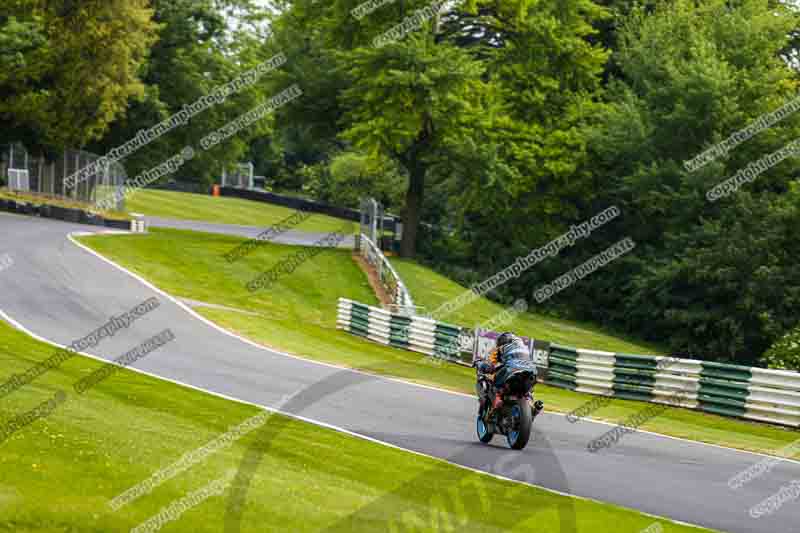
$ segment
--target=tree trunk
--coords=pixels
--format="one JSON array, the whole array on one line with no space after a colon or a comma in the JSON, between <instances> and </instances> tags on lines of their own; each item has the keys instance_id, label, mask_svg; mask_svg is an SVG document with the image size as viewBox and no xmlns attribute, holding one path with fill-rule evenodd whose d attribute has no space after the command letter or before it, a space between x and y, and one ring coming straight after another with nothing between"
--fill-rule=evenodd
<instances>
[{"instance_id":1,"label":"tree trunk","mask_svg":"<svg viewBox=\"0 0 800 533\"><path fill-rule=\"evenodd\" d=\"M420 221L422 203L424 194L424 185L426 169L423 164L417 163L409 167L409 186L406 195L405 210L403 218L403 229L400 250L401 257L412 258L416 256L416 245L418 229Z\"/></svg>"}]
</instances>

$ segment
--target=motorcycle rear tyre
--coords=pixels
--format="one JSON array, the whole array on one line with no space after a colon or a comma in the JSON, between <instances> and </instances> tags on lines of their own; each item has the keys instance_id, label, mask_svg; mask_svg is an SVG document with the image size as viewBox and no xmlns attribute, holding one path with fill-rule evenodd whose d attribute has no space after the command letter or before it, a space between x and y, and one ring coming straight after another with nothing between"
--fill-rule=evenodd
<instances>
[{"instance_id":1,"label":"motorcycle rear tyre","mask_svg":"<svg viewBox=\"0 0 800 533\"><path fill-rule=\"evenodd\" d=\"M532 423L532 409L528 400L524 398L519 400L511 408L513 417L518 419L518 428L514 431L510 431L506 437L509 445L512 449L519 450L524 449L530 438Z\"/></svg>"}]
</instances>

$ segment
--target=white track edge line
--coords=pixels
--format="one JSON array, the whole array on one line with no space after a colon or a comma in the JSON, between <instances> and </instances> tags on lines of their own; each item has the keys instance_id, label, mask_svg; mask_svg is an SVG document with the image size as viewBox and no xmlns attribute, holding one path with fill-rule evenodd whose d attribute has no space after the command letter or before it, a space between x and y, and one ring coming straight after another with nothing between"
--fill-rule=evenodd
<instances>
[{"instance_id":1,"label":"white track edge line","mask_svg":"<svg viewBox=\"0 0 800 533\"><path fill-rule=\"evenodd\" d=\"M160 294L180 307L192 316L220 332L261 350L302 361L371 377L386 381L403 384L474 399L475 396L432 386L366 372L360 370L290 354L266 347L255 342L223 328L217 324L202 316L173 296L141 277L79 242L74 239L71 232L67 236L72 243L103 261L132 277L149 288ZM745 450L673 436L645 430L639 430L635 432L697 445L712 447L733 452L742 453L768 458L777 458L790 463L800 465L800 460L785 458L764 453ZM586 422L617 428L618 424L590 418L583 418ZM569 413L549 412L544 414L566 417Z\"/></svg>"},{"instance_id":2,"label":"white track edge line","mask_svg":"<svg viewBox=\"0 0 800 533\"><path fill-rule=\"evenodd\" d=\"M610 506L633 512L656 519L700 529L708 529L706 527L645 512L638 509L574 494L567 493L528 482L506 477L502 475L453 462L447 459L406 448L338 426L278 409L213 391L177 380L169 378L130 366L123 366L98 356L82 352L76 352L78 354L103 363L111 363L131 371L153 378L244 405L260 408L299 421L328 429L356 438L397 450L423 457L455 467L504 481L527 486L565 497L586 501L605 506ZM45 338L31 331L0 309L0 316L13 326L38 341L63 349L65 346Z\"/></svg>"}]
</instances>

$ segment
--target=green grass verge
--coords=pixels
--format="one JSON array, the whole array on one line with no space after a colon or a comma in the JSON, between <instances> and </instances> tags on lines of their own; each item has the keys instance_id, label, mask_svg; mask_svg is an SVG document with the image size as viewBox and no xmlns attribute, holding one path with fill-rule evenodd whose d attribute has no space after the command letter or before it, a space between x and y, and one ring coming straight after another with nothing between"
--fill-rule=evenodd
<instances>
[{"instance_id":1,"label":"green grass verge","mask_svg":"<svg viewBox=\"0 0 800 533\"><path fill-rule=\"evenodd\" d=\"M315 359L471 394L474 390L474 371L457 365L439 364L420 354L386 347L336 329L336 303L340 296L370 304L378 303L365 277L352 260L348 250L330 250L303 264L291 275L282 277L269 289L251 295L244 287L248 281L297 248L268 243L249 256L233 264L226 263L220 256L242 241L234 237L191 232L155 229L148 235L104 236L82 237L82 242L174 295L259 313L255 316L224 310L199 308L198 312L228 329L269 347ZM682 409L671 409L642 425L643 429L683 438L771 454L796 439L796 432L783 428ZM596 396L545 386L537 386L537 396L545 401L549 411L568 412ZM617 422L646 407L646 403L616 399L593 414L594 418Z\"/></svg>"},{"instance_id":2,"label":"green grass verge","mask_svg":"<svg viewBox=\"0 0 800 533\"><path fill-rule=\"evenodd\" d=\"M121 371L80 396L73 392L72 384L100 367L101 363L79 355L1 400L0 413L5 421L46 401L58 390L64 390L68 398L48 417L35 421L0 444L0 531L18 533L127 531L162 511L165 507L239 467L246 450L258 435L250 433L115 512L108 504L115 497L257 413L258 409L129 371ZM388 523L421 522L425 530L434 530L436 521L455 524L467 531L560 531L559 513L574 513L577 532L640 531L655 519L623 508L574 499L481 475L437 461L274 414L263 427L265 446L263 457L254 473L243 511L242 532L317 531L331 527L339 531L373 531L386 529ZM9 376L51 356L54 349L0 322L0 375ZM166 531L223 532L228 491L192 507L166 527ZM664 531L679 533L697 530L662 521ZM160 357L158 350L147 357ZM532 510L522 516L520 509Z\"/></svg>"},{"instance_id":3,"label":"green grass verge","mask_svg":"<svg viewBox=\"0 0 800 533\"><path fill-rule=\"evenodd\" d=\"M503 329L512 330L525 336L580 348L629 353L662 355L666 353L663 348L653 344L617 335L610 335L591 324L554 318L527 312L519 315ZM416 305L424 307L426 313L432 313L445 302L452 300L468 289L440 274L411 260L392 258L391 262L406 285ZM504 307L485 298L480 298L447 316L436 316L437 319L454 324L475 326L486 322L504 310Z\"/></svg>"},{"instance_id":4,"label":"green grass verge","mask_svg":"<svg viewBox=\"0 0 800 533\"><path fill-rule=\"evenodd\" d=\"M286 207L231 197L214 197L210 195L146 189L137 192L125 200L126 210L130 213L137 213L159 217L261 227L268 227L288 217L295 211ZM320 214L314 214L291 230L316 233L327 233L339 230L345 222L341 219Z\"/></svg>"}]
</instances>

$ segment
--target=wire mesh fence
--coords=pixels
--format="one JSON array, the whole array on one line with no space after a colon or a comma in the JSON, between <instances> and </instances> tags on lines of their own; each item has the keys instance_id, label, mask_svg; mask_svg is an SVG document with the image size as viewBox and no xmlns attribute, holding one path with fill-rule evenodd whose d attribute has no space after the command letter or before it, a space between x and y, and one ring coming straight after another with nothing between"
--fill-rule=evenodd
<instances>
[{"instance_id":1,"label":"wire mesh fence","mask_svg":"<svg viewBox=\"0 0 800 533\"><path fill-rule=\"evenodd\" d=\"M231 170L223 169L222 182L222 187L231 187L252 190L254 187L254 166L251 162L238 164Z\"/></svg>"},{"instance_id":2,"label":"wire mesh fence","mask_svg":"<svg viewBox=\"0 0 800 533\"><path fill-rule=\"evenodd\" d=\"M80 150L66 150L52 159L48 159L43 155L31 154L20 142L11 144L0 144L0 185L4 180L8 189L16 192L33 194L88 204L92 204L108 200L115 210L120 211L124 209L124 201L115 193L123 187L127 177L124 167L116 162L104 167L98 167L95 172L72 188L65 184L66 178L74 175L80 170L96 162L101 156Z\"/></svg>"}]
</instances>

